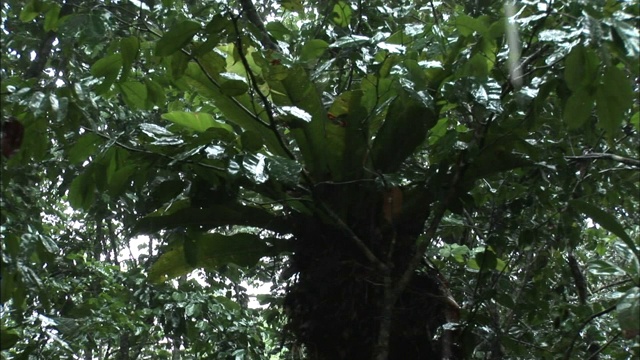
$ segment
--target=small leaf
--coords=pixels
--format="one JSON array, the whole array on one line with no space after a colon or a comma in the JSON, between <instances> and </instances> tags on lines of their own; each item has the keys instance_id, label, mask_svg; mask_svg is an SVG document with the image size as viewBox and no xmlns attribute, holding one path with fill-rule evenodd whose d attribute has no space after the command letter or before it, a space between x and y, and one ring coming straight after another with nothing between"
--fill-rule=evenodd
<instances>
[{"instance_id":1,"label":"small leaf","mask_svg":"<svg viewBox=\"0 0 640 360\"><path fill-rule=\"evenodd\" d=\"M81 209L88 210L91 205L93 204L95 185L90 172L85 172L74 179L69 187L68 200L71 206L77 209Z\"/></svg>"},{"instance_id":2,"label":"small leaf","mask_svg":"<svg viewBox=\"0 0 640 360\"><path fill-rule=\"evenodd\" d=\"M156 44L155 54L158 56L167 56L172 54L179 50L191 41L193 37L201 28L201 24L198 22L190 20L185 20L175 25L168 30Z\"/></svg>"}]
</instances>

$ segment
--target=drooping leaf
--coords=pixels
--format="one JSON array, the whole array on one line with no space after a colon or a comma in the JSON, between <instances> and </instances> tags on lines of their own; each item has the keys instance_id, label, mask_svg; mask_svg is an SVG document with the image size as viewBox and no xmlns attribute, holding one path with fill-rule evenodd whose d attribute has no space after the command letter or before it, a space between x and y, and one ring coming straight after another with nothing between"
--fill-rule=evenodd
<instances>
[{"instance_id":1,"label":"drooping leaf","mask_svg":"<svg viewBox=\"0 0 640 360\"><path fill-rule=\"evenodd\" d=\"M134 109L142 109L146 108L147 100L147 88L145 84L135 81L130 81L118 84L118 88L119 88L123 96L125 103L130 107Z\"/></svg>"},{"instance_id":2,"label":"drooping leaf","mask_svg":"<svg viewBox=\"0 0 640 360\"><path fill-rule=\"evenodd\" d=\"M162 114L162 118L196 131L203 132L212 127L222 128L232 132L232 128L228 125L217 121L211 114L203 113L197 113L177 111Z\"/></svg>"},{"instance_id":3,"label":"drooping leaf","mask_svg":"<svg viewBox=\"0 0 640 360\"><path fill-rule=\"evenodd\" d=\"M580 200L571 200L569 203L573 208L587 216L604 228L619 237L633 252L637 258L640 258L640 252L636 245L615 217L607 212L593 205Z\"/></svg>"},{"instance_id":4,"label":"drooping leaf","mask_svg":"<svg viewBox=\"0 0 640 360\"><path fill-rule=\"evenodd\" d=\"M372 146L371 153L372 162L376 169L384 173L396 172L400 167L402 163L426 138L428 130L430 129L437 123L438 117L433 109L424 107L421 103L415 100L406 93L399 96L392 102L388 109L386 118L381 128L377 133ZM389 149L395 149L390 152Z\"/></svg>"},{"instance_id":5,"label":"drooping leaf","mask_svg":"<svg viewBox=\"0 0 640 360\"><path fill-rule=\"evenodd\" d=\"M580 88L571 94L565 106L563 114L564 121L569 129L577 129L584 125L585 123L590 117L595 104L595 97L589 94L586 90Z\"/></svg>"},{"instance_id":6,"label":"drooping leaf","mask_svg":"<svg viewBox=\"0 0 640 360\"><path fill-rule=\"evenodd\" d=\"M196 268L202 268L215 271L219 266L229 263L233 263L240 266L254 266L262 257L276 255L283 250L283 241L271 238L263 238L255 234L241 233L228 236L220 234L206 234L191 232L180 242L176 242L162 254L158 260L152 265L149 274L149 281L157 283L186 274ZM281 246L273 246L277 243Z\"/></svg>"},{"instance_id":7,"label":"drooping leaf","mask_svg":"<svg viewBox=\"0 0 640 360\"><path fill-rule=\"evenodd\" d=\"M288 227L285 220L273 215L266 211L255 207L245 206L237 204L229 204L225 205L213 205L210 207L201 209L193 208L188 208L182 209L168 215L151 215L141 219L135 228L134 233L138 234L145 233L153 233L165 229L170 229L184 227L202 227L202 229L209 229L229 224L251 226L274 230L287 232Z\"/></svg>"},{"instance_id":8,"label":"drooping leaf","mask_svg":"<svg viewBox=\"0 0 640 360\"><path fill-rule=\"evenodd\" d=\"M608 66L605 70L603 77L603 83L598 87L596 95L596 111L598 115L599 124L605 131L611 139L619 132L625 114L632 105L634 97L634 93L630 83L623 71L617 67L613 66Z\"/></svg>"},{"instance_id":9,"label":"drooping leaf","mask_svg":"<svg viewBox=\"0 0 640 360\"><path fill-rule=\"evenodd\" d=\"M329 44L323 40L319 39L312 39L304 44L302 48L301 55L301 61L309 61L314 60L320 57L326 51L329 46Z\"/></svg>"},{"instance_id":10,"label":"drooping leaf","mask_svg":"<svg viewBox=\"0 0 640 360\"><path fill-rule=\"evenodd\" d=\"M619 324L625 338L630 339L637 337L640 333L640 323L638 320L640 317L640 288L636 287L632 287L622 297L616 308L617 316Z\"/></svg>"},{"instance_id":11,"label":"drooping leaf","mask_svg":"<svg viewBox=\"0 0 640 360\"><path fill-rule=\"evenodd\" d=\"M68 156L69 161L74 164L80 163L87 159L90 155L94 154L101 140L101 138L97 135L92 133L88 133L80 137L69 151Z\"/></svg>"}]
</instances>

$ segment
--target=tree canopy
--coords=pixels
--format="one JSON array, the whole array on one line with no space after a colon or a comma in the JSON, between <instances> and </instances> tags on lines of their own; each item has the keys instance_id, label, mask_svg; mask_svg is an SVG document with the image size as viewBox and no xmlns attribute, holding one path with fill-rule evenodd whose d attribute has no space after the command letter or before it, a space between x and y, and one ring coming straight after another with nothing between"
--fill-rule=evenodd
<instances>
[{"instance_id":1,"label":"tree canopy","mask_svg":"<svg viewBox=\"0 0 640 360\"><path fill-rule=\"evenodd\" d=\"M7 0L1 4L0 109L2 114L1 263L1 351L7 359L433 359L624 359L640 356L640 68L640 7L638 1L616 0L480 1L212 0L121 0Z\"/></svg>"}]
</instances>

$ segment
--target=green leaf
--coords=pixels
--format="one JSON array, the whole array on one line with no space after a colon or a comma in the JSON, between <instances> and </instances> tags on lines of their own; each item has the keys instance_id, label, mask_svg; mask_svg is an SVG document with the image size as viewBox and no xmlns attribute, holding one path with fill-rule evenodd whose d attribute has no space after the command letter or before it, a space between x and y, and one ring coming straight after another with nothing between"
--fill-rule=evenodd
<instances>
[{"instance_id":1,"label":"green leaf","mask_svg":"<svg viewBox=\"0 0 640 360\"><path fill-rule=\"evenodd\" d=\"M76 164L80 163L84 161L90 156L94 154L101 140L99 136L93 133L88 133L83 135L77 140L73 146L69 151L68 155L68 159L72 164Z\"/></svg>"},{"instance_id":2,"label":"green leaf","mask_svg":"<svg viewBox=\"0 0 640 360\"><path fill-rule=\"evenodd\" d=\"M197 113L177 111L167 113L163 114L162 113L161 118L183 126L192 130L199 132L203 132L210 128L215 127L225 129L233 133L233 129L228 125L217 121L211 114L205 113Z\"/></svg>"},{"instance_id":3,"label":"green leaf","mask_svg":"<svg viewBox=\"0 0 640 360\"><path fill-rule=\"evenodd\" d=\"M198 22L190 20L186 20L176 24L168 30L156 44L155 53L158 56L168 56L178 51L190 42L193 37L201 28L201 24Z\"/></svg>"},{"instance_id":4,"label":"green leaf","mask_svg":"<svg viewBox=\"0 0 640 360\"><path fill-rule=\"evenodd\" d=\"M88 210L93 203L94 198L95 184L93 180L92 171L86 170L85 172L75 178L72 182L69 189L68 198L70 204L73 208Z\"/></svg>"},{"instance_id":5,"label":"green leaf","mask_svg":"<svg viewBox=\"0 0 640 360\"><path fill-rule=\"evenodd\" d=\"M590 117L595 104L595 97L589 94L586 90L580 88L571 94L565 106L563 114L564 121L569 129L577 129L583 126Z\"/></svg>"},{"instance_id":6,"label":"green leaf","mask_svg":"<svg viewBox=\"0 0 640 360\"><path fill-rule=\"evenodd\" d=\"M266 124L267 119L264 111L261 111L261 107L253 103L251 98L246 94L237 97L231 98L220 91L219 87L212 83L209 79L195 63L191 62L187 68L184 79L186 84L191 87L196 89L202 96L212 99L216 107L225 115L225 119L236 124L246 130L251 130L261 134L268 149L273 153L279 155L287 155L273 132ZM256 108L259 115L255 115L246 110Z\"/></svg>"},{"instance_id":7,"label":"green leaf","mask_svg":"<svg viewBox=\"0 0 640 360\"><path fill-rule=\"evenodd\" d=\"M608 66L605 70L603 78L603 83L597 88L596 99L597 105L596 109L600 126L607 134L611 138L621 131L621 126L624 116L633 103L634 95L631 84L624 71L614 66Z\"/></svg>"},{"instance_id":8,"label":"green leaf","mask_svg":"<svg viewBox=\"0 0 640 360\"><path fill-rule=\"evenodd\" d=\"M332 14L332 21L338 26L342 27L346 27L350 24L353 11L348 3L344 1L338 1L334 6Z\"/></svg>"},{"instance_id":9,"label":"green leaf","mask_svg":"<svg viewBox=\"0 0 640 360\"><path fill-rule=\"evenodd\" d=\"M118 84L118 86L123 96L123 98L126 104L133 109L145 109L147 102L147 88L145 84L135 81L131 81L122 83Z\"/></svg>"},{"instance_id":10,"label":"green leaf","mask_svg":"<svg viewBox=\"0 0 640 360\"><path fill-rule=\"evenodd\" d=\"M301 61L308 61L315 60L321 56L326 51L329 46L329 44L323 40L319 39L312 39L305 43L302 48L301 55Z\"/></svg>"},{"instance_id":11,"label":"green leaf","mask_svg":"<svg viewBox=\"0 0 640 360\"><path fill-rule=\"evenodd\" d=\"M388 173L397 171L405 160L417 147L423 143L426 138L428 130L432 128L437 123L438 117L433 109L425 108L422 104L405 93L399 96L392 102L388 109L386 118L381 128L377 133L373 143L371 151L373 163L376 169L384 173Z\"/></svg>"},{"instance_id":12,"label":"green leaf","mask_svg":"<svg viewBox=\"0 0 640 360\"><path fill-rule=\"evenodd\" d=\"M148 233L153 233L165 229L171 229L185 227L202 227L202 229L209 229L225 225L239 225L252 226L272 230L277 232L281 231L287 233L290 229L289 225L285 219L281 219L260 208L230 203L226 205L213 205L210 207L201 209L191 208L184 208L168 215L164 215L148 216L139 221L134 230L135 234Z\"/></svg>"},{"instance_id":13,"label":"green leaf","mask_svg":"<svg viewBox=\"0 0 640 360\"><path fill-rule=\"evenodd\" d=\"M105 57L97 61L92 65L91 70L91 74L96 77L104 77L109 80L114 80L119 73L123 63L122 54L113 54Z\"/></svg>"},{"instance_id":14,"label":"green leaf","mask_svg":"<svg viewBox=\"0 0 640 360\"><path fill-rule=\"evenodd\" d=\"M487 24L483 18L473 18L467 15L461 14L463 15L458 15L455 19L455 24L457 29L462 36L468 36L476 32L482 35L487 34L489 29Z\"/></svg>"},{"instance_id":15,"label":"green leaf","mask_svg":"<svg viewBox=\"0 0 640 360\"><path fill-rule=\"evenodd\" d=\"M33 20L38 16L40 12L38 8L37 10L37 5L40 1L32 0L31 0L22 8L20 12L19 19L23 22L29 22Z\"/></svg>"},{"instance_id":16,"label":"green leaf","mask_svg":"<svg viewBox=\"0 0 640 360\"><path fill-rule=\"evenodd\" d=\"M238 96L247 93L249 87L245 80L237 74L231 73L222 73L220 75L221 79L227 79L221 81L220 88L221 92L225 95L230 96Z\"/></svg>"},{"instance_id":17,"label":"green leaf","mask_svg":"<svg viewBox=\"0 0 640 360\"><path fill-rule=\"evenodd\" d=\"M15 330L11 329L7 329L3 323L0 333L0 350L8 350L14 346L20 339L19 333Z\"/></svg>"},{"instance_id":18,"label":"green leaf","mask_svg":"<svg viewBox=\"0 0 640 360\"><path fill-rule=\"evenodd\" d=\"M619 237L633 252L637 258L640 258L640 253L634 242L614 216L593 205L580 200L571 200L568 204L576 210L587 216L604 228Z\"/></svg>"},{"instance_id":19,"label":"green leaf","mask_svg":"<svg viewBox=\"0 0 640 360\"><path fill-rule=\"evenodd\" d=\"M51 3L49 11L45 14L44 31L54 31L58 29L59 16L61 8L59 4Z\"/></svg>"},{"instance_id":20,"label":"green leaf","mask_svg":"<svg viewBox=\"0 0 640 360\"><path fill-rule=\"evenodd\" d=\"M628 290L622 297L616 308L617 316L620 327L623 331L624 337L630 339L636 337L640 332L640 322L637 320L640 319L640 289L636 286Z\"/></svg>"},{"instance_id":21,"label":"green leaf","mask_svg":"<svg viewBox=\"0 0 640 360\"><path fill-rule=\"evenodd\" d=\"M608 261L604 260L593 260L589 262L588 269L589 272L595 275L602 276L621 276L625 275L625 271L616 265Z\"/></svg>"},{"instance_id":22,"label":"green leaf","mask_svg":"<svg viewBox=\"0 0 640 360\"><path fill-rule=\"evenodd\" d=\"M640 32L637 27L622 21L615 19L613 23L613 27L616 33L622 41L626 50L626 54L629 58L633 59L637 59L640 54Z\"/></svg>"},{"instance_id":23,"label":"green leaf","mask_svg":"<svg viewBox=\"0 0 640 360\"><path fill-rule=\"evenodd\" d=\"M140 46L138 38L134 36L129 37L125 38L120 41L120 51L122 58L123 77L130 72L132 65L137 57L139 52Z\"/></svg>"},{"instance_id":24,"label":"green leaf","mask_svg":"<svg viewBox=\"0 0 640 360\"><path fill-rule=\"evenodd\" d=\"M195 268L201 268L215 270L220 266L228 263L232 263L242 266L253 266L264 256L271 256L276 255L284 249L280 246L275 246L271 244L283 244L281 240L270 238L263 238L255 234L240 233L228 236L220 234L192 233L182 240L182 244L176 243L163 253L160 257L151 267L149 273L149 281L156 283L187 274Z\"/></svg>"},{"instance_id":25,"label":"green leaf","mask_svg":"<svg viewBox=\"0 0 640 360\"><path fill-rule=\"evenodd\" d=\"M262 138L259 134L253 131L245 131L241 134L240 138L243 150L250 152L256 152L262 149L264 145Z\"/></svg>"},{"instance_id":26,"label":"green leaf","mask_svg":"<svg viewBox=\"0 0 640 360\"><path fill-rule=\"evenodd\" d=\"M166 98L165 91L160 84L153 80L149 79L145 79L145 84L147 88L147 108L151 108L153 105L157 105L159 107L164 107L166 103Z\"/></svg>"}]
</instances>

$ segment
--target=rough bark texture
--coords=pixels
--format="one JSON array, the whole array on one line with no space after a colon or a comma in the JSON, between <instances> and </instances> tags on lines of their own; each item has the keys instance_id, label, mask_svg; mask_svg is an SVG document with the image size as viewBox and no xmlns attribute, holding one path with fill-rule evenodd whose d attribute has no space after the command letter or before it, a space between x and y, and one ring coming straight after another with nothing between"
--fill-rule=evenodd
<instances>
[{"instance_id":1,"label":"rough bark texture","mask_svg":"<svg viewBox=\"0 0 640 360\"><path fill-rule=\"evenodd\" d=\"M416 272L389 312L385 294L385 273L371 263L352 239L352 235L330 220L317 217L311 220L297 219L295 232L297 248L293 257L293 265L298 274L297 282L290 288L285 305L291 320L288 328L305 347L309 359L371 359L375 357L393 359L457 359L454 341L443 333L441 326L451 320L451 302L444 283L433 271ZM404 272L406 264L414 255L416 238L419 232L394 230L385 222L382 201L371 201L377 197L374 189L369 194L358 189L363 196L352 203L342 215L350 229L380 258L390 265L390 278L392 282ZM390 315L388 343L384 342L388 349L380 349L379 339L385 313ZM345 199L337 193L336 198Z\"/></svg>"}]
</instances>

